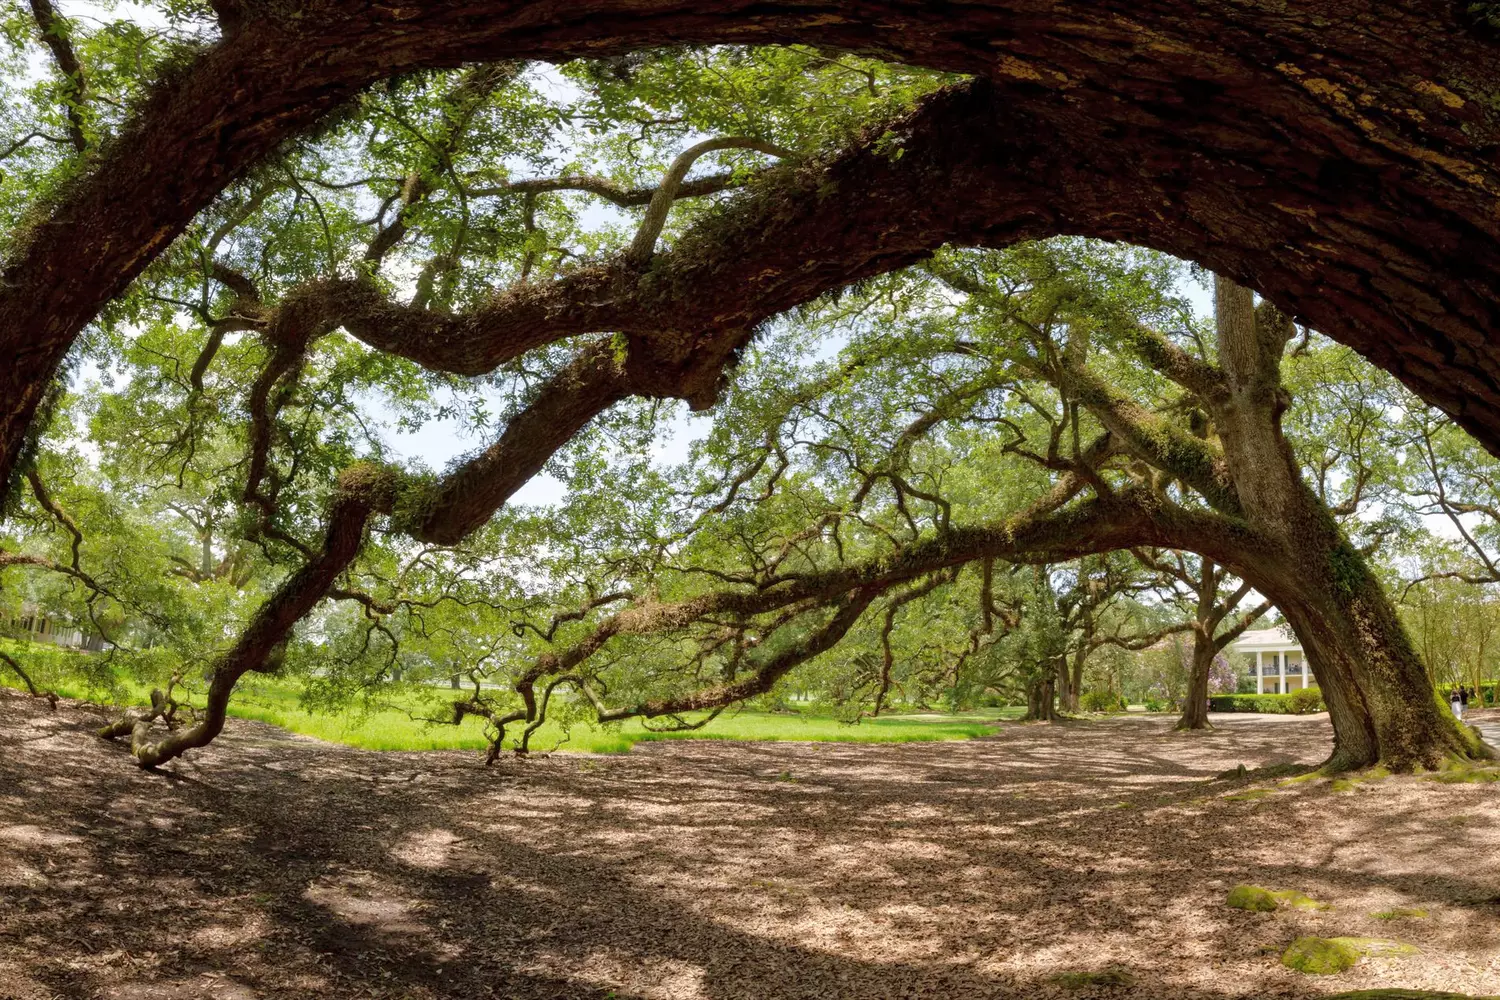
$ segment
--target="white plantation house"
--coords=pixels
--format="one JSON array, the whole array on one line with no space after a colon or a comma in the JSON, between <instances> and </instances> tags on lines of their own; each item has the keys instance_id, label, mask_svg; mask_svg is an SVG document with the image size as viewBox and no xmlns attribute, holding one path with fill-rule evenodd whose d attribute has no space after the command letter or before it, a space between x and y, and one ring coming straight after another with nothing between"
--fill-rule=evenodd
<instances>
[{"instance_id":1,"label":"white plantation house","mask_svg":"<svg viewBox=\"0 0 1500 1000\"><path fill-rule=\"evenodd\" d=\"M1293 635L1279 627L1247 631L1227 647L1226 653L1239 674L1252 676L1255 680L1255 692L1261 694L1284 694L1316 685L1300 645Z\"/></svg>"},{"instance_id":2,"label":"white plantation house","mask_svg":"<svg viewBox=\"0 0 1500 1000\"><path fill-rule=\"evenodd\" d=\"M8 615L0 610L0 623L11 637L34 642L46 643L72 649L99 651L104 648L103 638L42 612L33 605L27 604L22 606L18 614Z\"/></svg>"}]
</instances>

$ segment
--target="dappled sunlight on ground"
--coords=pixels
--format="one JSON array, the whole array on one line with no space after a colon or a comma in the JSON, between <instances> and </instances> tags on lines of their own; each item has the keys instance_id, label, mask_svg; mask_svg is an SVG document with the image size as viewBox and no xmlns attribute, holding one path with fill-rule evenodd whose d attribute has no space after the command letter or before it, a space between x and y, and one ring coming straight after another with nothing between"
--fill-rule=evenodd
<instances>
[{"instance_id":1,"label":"dappled sunlight on ground","mask_svg":"<svg viewBox=\"0 0 1500 1000\"><path fill-rule=\"evenodd\" d=\"M558 755L484 768L477 754L374 753L291 738L260 724L233 721L222 740L162 774L139 773L120 750L92 737L85 712L0 698L0 997L599 997L702 1000L737 998L1031 997L1300 998L1382 985L1495 993L1500 974L1500 786L1392 778L1335 790L1330 782L1211 781L1226 769L1320 760L1330 749L1326 718L1224 717L1210 734L1174 734L1163 717L1033 726L1005 724L983 741L894 745L696 742L644 743L627 756ZM1278 952L1300 934L1394 937L1421 948L1418 957L1370 959L1340 977L1310 978L1280 967ZM1225 908L1225 893L1239 882L1300 890L1334 908L1259 914ZM1060 971L1128 971L1136 985L1067 989L1050 981ZM1401 907L1425 910L1425 917L1379 921L1370 914Z\"/></svg>"}]
</instances>

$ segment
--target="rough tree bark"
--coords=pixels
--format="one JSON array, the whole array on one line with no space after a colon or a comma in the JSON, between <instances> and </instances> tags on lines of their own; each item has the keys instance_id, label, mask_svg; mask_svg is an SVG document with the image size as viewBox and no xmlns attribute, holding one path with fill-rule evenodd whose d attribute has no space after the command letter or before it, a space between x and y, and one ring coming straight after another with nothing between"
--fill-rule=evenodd
<instances>
[{"instance_id":1,"label":"rough tree bark","mask_svg":"<svg viewBox=\"0 0 1500 1000\"><path fill-rule=\"evenodd\" d=\"M1206 393L1244 523L1257 537L1258 586L1285 614L1307 653L1335 727L1335 750L1327 765L1334 770L1384 763L1399 768L1435 765L1449 755L1467 755L1477 750L1474 742L1439 705L1425 670L1378 579L1345 536L1324 503L1306 483L1280 425L1288 399L1279 377L1282 353L1293 332L1290 321L1268 306L1256 311L1251 291L1221 276L1215 285L1219 359L1223 375Z\"/></svg>"},{"instance_id":2,"label":"rough tree bark","mask_svg":"<svg viewBox=\"0 0 1500 1000\"><path fill-rule=\"evenodd\" d=\"M226 36L166 83L10 252L0 287L0 355L13 360L0 375L0 482L9 483L38 403L75 337L218 193L265 155L376 79L418 68L493 59L552 59L604 55L663 44L795 42L853 50L998 81L995 118L983 132L951 131L950 143L989 142L1008 151L987 176L1027 190L1021 209L951 236L995 244L1056 233L1080 233L1138 242L1191 258L1263 291L1274 301L1393 372L1494 449L1500 449L1500 357L1491 346L1500 321L1500 217L1493 211L1500 175L1493 151L1500 143L1500 44L1459 4L1412 0L1315 0L1293 5L1204 0L1170 2L991 0L937 7L896 0L594 0L570 3L446 0L398 7L345 0L290 6L226 0L217 4ZM918 215L953 200L948 176L934 173ZM838 235L796 250L807 260ZM909 250L895 249L888 266L910 262ZM825 288L851 280L833 270ZM901 222L884 230L900 242Z\"/></svg>"},{"instance_id":3,"label":"rough tree bark","mask_svg":"<svg viewBox=\"0 0 1500 1000\"><path fill-rule=\"evenodd\" d=\"M1053 721L1057 719L1055 670L1049 669L1033 679L1027 686L1027 711L1021 721Z\"/></svg>"}]
</instances>

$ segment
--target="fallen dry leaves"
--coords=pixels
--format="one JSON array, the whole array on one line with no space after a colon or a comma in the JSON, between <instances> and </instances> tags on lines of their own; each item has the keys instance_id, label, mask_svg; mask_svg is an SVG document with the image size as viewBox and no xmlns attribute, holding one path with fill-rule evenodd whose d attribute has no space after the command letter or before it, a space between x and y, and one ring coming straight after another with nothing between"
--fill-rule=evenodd
<instances>
[{"instance_id":1,"label":"fallen dry leaves","mask_svg":"<svg viewBox=\"0 0 1500 1000\"><path fill-rule=\"evenodd\" d=\"M899 745L654 743L619 757L560 755L483 767L477 756L452 753L375 753L328 745L237 720L221 740L163 775L137 772L119 750L92 737L87 711L0 697L0 997L219 998L708 998L1126 997L1192 1000L1313 996L1383 986L1500 993L1500 786L1388 778L1336 793L1328 782L1208 781L1227 768L1320 760L1331 738L1325 718L1230 718L1209 735L1170 734L1161 718L998 728L994 737L965 743ZM1278 951L1299 935L1395 937L1422 949L1416 958L1371 959L1339 977L1311 978L1280 967ZM1334 909L1253 914L1223 906L1226 891L1240 882L1303 891ZM1403 907L1429 916L1381 922L1369 914ZM1097 986L1058 974L1113 971Z\"/></svg>"}]
</instances>

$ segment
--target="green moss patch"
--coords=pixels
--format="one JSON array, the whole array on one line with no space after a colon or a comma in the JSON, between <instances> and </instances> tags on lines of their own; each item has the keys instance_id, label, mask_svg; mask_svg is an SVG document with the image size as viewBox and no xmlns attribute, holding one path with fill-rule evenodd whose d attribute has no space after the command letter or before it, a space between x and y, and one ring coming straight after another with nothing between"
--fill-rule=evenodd
<instances>
[{"instance_id":1,"label":"green moss patch","mask_svg":"<svg viewBox=\"0 0 1500 1000\"><path fill-rule=\"evenodd\" d=\"M1315 778L1318 772L1309 765L1282 763L1251 769L1242 764L1217 774L1213 780L1251 780L1284 778L1290 776L1307 775Z\"/></svg>"},{"instance_id":2,"label":"green moss patch","mask_svg":"<svg viewBox=\"0 0 1500 1000\"><path fill-rule=\"evenodd\" d=\"M1324 777L1320 771L1314 769L1279 782L1279 787L1288 788L1318 780Z\"/></svg>"},{"instance_id":3,"label":"green moss patch","mask_svg":"<svg viewBox=\"0 0 1500 1000\"><path fill-rule=\"evenodd\" d=\"M1232 888L1226 899L1226 906L1254 912L1273 912L1279 907L1273 894L1268 890L1254 886L1241 884Z\"/></svg>"},{"instance_id":4,"label":"green moss patch","mask_svg":"<svg viewBox=\"0 0 1500 1000\"><path fill-rule=\"evenodd\" d=\"M1443 783L1485 783L1500 782L1500 767L1475 765L1465 762L1451 762L1441 770L1428 775L1426 779Z\"/></svg>"},{"instance_id":5,"label":"green moss patch","mask_svg":"<svg viewBox=\"0 0 1500 1000\"><path fill-rule=\"evenodd\" d=\"M1267 789L1251 789L1246 791L1223 796L1224 801L1253 801L1257 799L1263 798L1272 794L1271 790Z\"/></svg>"},{"instance_id":6,"label":"green moss patch","mask_svg":"<svg viewBox=\"0 0 1500 1000\"><path fill-rule=\"evenodd\" d=\"M1057 985L1072 989L1100 986L1129 986L1135 984L1135 977L1128 972L1121 970L1103 970L1101 971L1074 971L1058 973L1049 977L1049 981Z\"/></svg>"},{"instance_id":7,"label":"green moss patch","mask_svg":"<svg viewBox=\"0 0 1500 1000\"><path fill-rule=\"evenodd\" d=\"M1333 938L1303 937L1293 942L1282 955L1282 964L1299 972L1317 975L1331 975L1340 973L1354 966L1361 958L1372 955L1393 956L1416 954L1418 950L1409 944L1381 939L1345 937Z\"/></svg>"},{"instance_id":8,"label":"green moss patch","mask_svg":"<svg viewBox=\"0 0 1500 1000\"><path fill-rule=\"evenodd\" d=\"M1382 764L1360 771L1340 772L1333 774L1328 774L1322 771L1315 770L1295 778L1289 779L1280 783L1283 788L1296 784L1321 778L1330 778L1328 787L1335 792L1348 792L1353 791L1362 784L1391 777L1393 772Z\"/></svg>"},{"instance_id":9,"label":"green moss patch","mask_svg":"<svg viewBox=\"0 0 1500 1000\"><path fill-rule=\"evenodd\" d=\"M1405 919L1423 919L1429 916L1428 911L1419 908L1396 907L1374 912L1369 915L1376 919L1387 921Z\"/></svg>"},{"instance_id":10,"label":"green moss patch","mask_svg":"<svg viewBox=\"0 0 1500 1000\"><path fill-rule=\"evenodd\" d=\"M1226 905L1251 912L1271 912L1283 907L1301 910L1331 910L1331 905L1316 900L1297 890L1269 890L1255 886L1242 884L1234 887L1226 897Z\"/></svg>"},{"instance_id":11,"label":"green moss patch","mask_svg":"<svg viewBox=\"0 0 1500 1000\"><path fill-rule=\"evenodd\" d=\"M1330 939L1311 937L1303 937L1293 942L1281 956L1282 964L1294 970L1308 974L1325 975L1338 974L1354 966L1360 960L1361 952L1341 939Z\"/></svg>"},{"instance_id":12,"label":"green moss patch","mask_svg":"<svg viewBox=\"0 0 1500 1000\"><path fill-rule=\"evenodd\" d=\"M1272 893L1280 905L1287 908L1301 910L1327 910L1332 909L1331 904L1318 901L1300 892L1292 890L1285 890Z\"/></svg>"}]
</instances>

